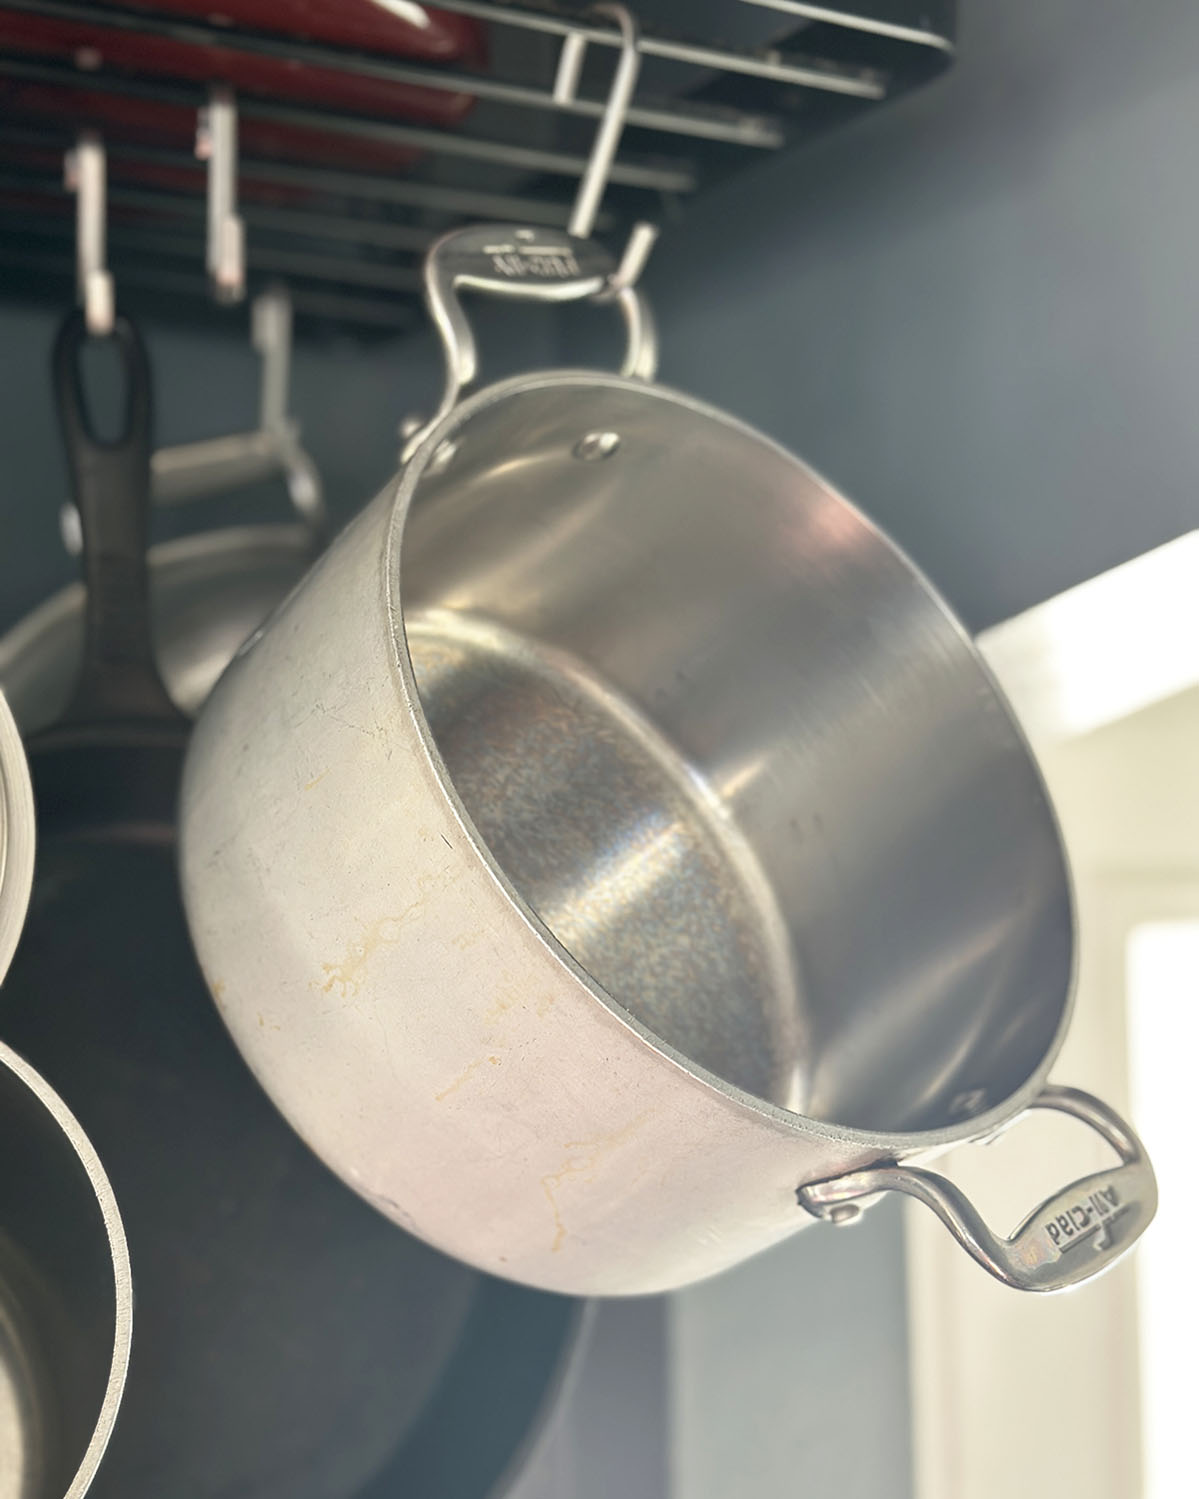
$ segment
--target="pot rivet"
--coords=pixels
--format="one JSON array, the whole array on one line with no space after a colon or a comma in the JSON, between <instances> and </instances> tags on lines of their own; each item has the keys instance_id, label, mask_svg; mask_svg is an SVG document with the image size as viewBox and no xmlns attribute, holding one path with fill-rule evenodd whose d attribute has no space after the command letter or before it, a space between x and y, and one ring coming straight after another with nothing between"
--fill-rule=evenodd
<instances>
[{"instance_id":1,"label":"pot rivet","mask_svg":"<svg viewBox=\"0 0 1199 1499\"><path fill-rule=\"evenodd\" d=\"M610 457L618 450L621 444L621 438L618 433L610 431L595 431L587 434L578 441L573 450L573 455L582 461L591 462L601 461Z\"/></svg>"},{"instance_id":2,"label":"pot rivet","mask_svg":"<svg viewBox=\"0 0 1199 1499\"><path fill-rule=\"evenodd\" d=\"M457 442L448 440L440 444L432 456L428 464L427 471L430 475L437 475L443 473L449 466L458 452L459 446Z\"/></svg>"},{"instance_id":3,"label":"pot rivet","mask_svg":"<svg viewBox=\"0 0 1199 1499\"><path fill-rule=\"evenodd\" d=\"M987 1099L986 1089L980 1088L975 1088L958 1093L949 1104L949 1112L954 1118L972 1117L983 1109Z\"/></svg>"},{"instance_id":4,"label":"pot rivet","mask_svg":"<svg viewBox=\"0 0 1199 1499\"><path fill-rule=\"evenodd\" d=\"M837 1226L844 1226L855 1222L861 1216L863 1209L859 1204L847 1203L833 1207L828 1214L828 1221Z\"/></svg>"}]
</instances>

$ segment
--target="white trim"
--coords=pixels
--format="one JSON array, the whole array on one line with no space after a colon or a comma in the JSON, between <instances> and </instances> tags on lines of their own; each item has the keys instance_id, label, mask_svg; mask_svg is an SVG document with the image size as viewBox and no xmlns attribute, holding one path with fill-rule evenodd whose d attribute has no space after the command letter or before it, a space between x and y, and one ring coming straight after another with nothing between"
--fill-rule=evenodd
<instances>
[{"instance_id":1,"label":"white trim","mask_svg":"<svg viewBox=\"0 0 1199 1499\"><path fill-rule=\"evenodd\" d=\"M1089 732L1199 683L1199 533L1198 529L1100 575L978 635L978 645L1004 689L1034 744L1068 739Z\"/></svg>"},{"instance_id":2,"label":"white trim","mask_svg":"<svg viewBox=\"0 0 1199 1499\"><path fill-rule=\"evenodd\" d=\"M1130 929L1148 920L1179 918L1199 911L1199 844L1193 837L1199 793L1184 769L1195 707L1179 695L1199 685L1199 532L1193 532L984 633L979 646L1017 711L1057 799L1074 866L1081 929L1079 1003L1055 1076L1092 1090L1126 1108L1125 947ZM1134 1499L1141 1491L1139 1368L1134 1256L1099 1282L1070 1297L1021 1297L992 1282L963 1256L931 1214L911 1203L905 1228L916 1499L1009 1499L1012 1493L1083 1491L1092 1499ZM1052 1183L1035 1177L1051 1168L1041 1122L997 1145L1005 1160L967 1147L952 1158L947 1169L971 1192L994 1187L1001 1178L1030 1179L1028 1201L1003 1205L1014 1221Z\"/></svg>"}]
</instances>

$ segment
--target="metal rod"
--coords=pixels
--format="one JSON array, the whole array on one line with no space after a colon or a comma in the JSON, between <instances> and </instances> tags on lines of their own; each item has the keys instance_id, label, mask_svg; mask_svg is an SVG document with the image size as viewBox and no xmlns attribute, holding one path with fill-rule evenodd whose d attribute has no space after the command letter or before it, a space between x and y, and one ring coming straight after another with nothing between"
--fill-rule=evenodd
<instances>
[{"instance_id":1,"label":"metal rod","mask_svg":"<svg viewBox=\"0 0 1199 1499\"><path fill-rule=\"evenodd\" d=\"M358 198L416 207L455 217L528 221L533 224L564 228L570 211L566 205L547 199L447 187L386 176L243 158L241 165L241 180L313 189L344 200ZM162 148L113 141L109 152L114 159L176 166L192 164L189 156ZM56 144L61 132L51 127L38 128L0 124L0 142L49 146ZM602 214L597 222L600 227L611 226L611 216Z\"/></svg>"},{"instance_id":2,"label":"metal rod","mask_svg":"<svg viewBox=\"0 0 1199 1499\"><path fill-rule=\"evenodd\" d=\"M915 45L928 46L951 53L956 51L952 40L924 28L910 27L869 17L805 3L800 0L741 0L747 3L816 22L875 35ZM451 0L438 0L448 9L454 10L460 8Z\"/></svg>"},{"instance_id":3,"label":"metal rod","mask_svg":"<svg viewBox=\"0 0 1199 1499\"><path fill-rule=\"evenodd\" d=\"M592 118L602 115L603 104L591 100L555 101L552 91L440 66L382 59L377 55L167 17L148 11L125 11L75 0L4 0L9 9L167 38L198 46L217 47L393 83L460 93L517 107L564 112ZM772 150L784 143L782 124L769 117L724 107L683 106L664 100L630 110L627 123L640 128ZM828 83L811 84L867 98L883 97L883 86L876 80L830 74ZM503 11L492 19L505 20Z\"/></svg>"},{"instance_id":4,"label":"metal rod","mask_svg":"<svg viewBox=\"0 0 1199 1499\"><path fill-rule=\"evenodd\" d=\"M97 336L111 334L114 325L115 301L112 278L107 268L106 257L107 236L106 163L104 146L98 134L91 130L81 132L74 148L66 154L64 176L66 186L76 194L76 219L75 226L77 297L85 312L88 331Z\"/></svg>"},{"instance_id":5,"label":"metal rod","mask_svg":"<svg viewBox=\"0 0 1199 1499\"><path fill-rule=\"evenodd\" d=\"M374 328L409 329L417 320L417 303L292 287L293 306L298 313L338 321L347 321ZM190 296L201 300L206 297L206 280L197 274L154 267L122 266L122 283L149 291L177 296ZM36 276L60 282L74 276L74 262L70 256L48 256L43 249L23 250L0 242L0 264L27 271Z\"/></svg>"},{"instance_id":6,"label":"metal rod","mask_svg":"<svg viewBox=\"0 0 1199 1499\"><path fill-rule=\"evenodd\" d=\"M555 104L569 104L576 99L587 46L586 35L580 31L571 31L566 34L561 47L552 93Z\"/></svg>"},{"instance_id":7,"label":"metal rod","mask_svg":"<svg viewBox=\"0 0 1199 1499\"><path fill-rule=\"evenodd\" d=\"M243 118L303 126L337 134L507 166L516 169L570 177L580 177L586 169L586 158L578 155L431 129L305 110L277 104L242 101ZM695 169L687 162L625 160L612 162L610 181L619 185L671 193L691 193L698 187Z\"/></svg>"},{"instance_id":8,"label":"metal rod","mask_svg":"<svg viewBox=\"0 0 1199 1499\"><path fill-rule=\"evenodd\" d=\"M616 154L635 90L640 68L637 24L628 8L622 4L602 4L594 8L615 20L619 28L622 44L615 75L585 172L581 180L568 225L568 233L579 238L590 237L608 179L611 164Z\"/></svg>"},{"instance_id":9,"label":"metal rod","mask_svg":"<svg viewBox=\"0 0 1199 1499\"><path fill-rule=\"evenodd\" d=\"M357 261L301 250L255 248L251 265L257 270L281 276L302 276L312 280L328 280L356 286L371 286L379 291L415 292L421 289L420 271L408 265L383 264L377 261ZM174 235L119 226L108 235L112 244L147 255L174 256L189 260L194 247ZM18 233L51 240L67 237L71 229L62 220L25 214L13 228Z\"/></svg>"},{"instance_id":10,"label":"metal rod","mask_svg":"<svg viewBox=\"0 0 1199 1499\"><path fill-rule=\"evenodd\" d=\"M243 206L242 216L252 227L313 239L332 239L385 249L422 253L436 237L436 230L350 215L340 216L252 204ZM110 208L126 207L141 209L169 218L200 219L206 216L206 204L197 198L180 192L132 188L119 185L110 186L107 195ZM35 193L56 200L62 187L58 180L42 175L0 171L0 192Z\"/></svg>"},{"instance_id":11,"label":"metal rod","mask_svg":"<svg viewBox=\"0 0 1199 1499\"><path fill-rule=\"evenodd\" d=\"M255 246L251 256L251 266L261 272L345 283L404 293L419 291L423 282L416 266L337 258L333 256L278 247L260 248ZM112 245L157 256L191 258L195 251L192 245L172 234L119 226L111 231L109 238ZM67 237L71 227L62 220L26 215L20 231L31 237L57 239Z\"/></svg>"},{"instance_id":12,"label":"metal rod","mask_svg":"<svg viewBox=\"0 0 1199 1499\"><path fill-rule=\"evenodd\" d=\"M799 87L876 99L886 96L885 80L874 70L840 68L812 61L796 62L774 51L755 53L715 47L666 36L642 33L641 55L692 65L709 70L754 76ZM492 0L437 0L440 8L496 24L561 36L581 35L583 41L618 46L619 40L600 28L579 28L578 21L542 11L532 11Z\"/></svg>"},{"instance_id":13,"label":"metal rod","mask_svg":"<svg viewBox=\"0 0 1199 1499\"><path fill-rule=\"evenodd\" d=\"M285 287L273 287L255 298L251 310L251 339L254 348L262 360L259 426L265 432L289 431L288 404L292 334L292 315L290 298Z\"/></svg>"},{"instance_id":14,"label":"metal rod","mask_svg":"<svg viewBox=\"0 0 1199 1499\"><path fill-rule=\"evenodd\" d=\"M207 241L206 264L217 301L237 303L245 296L245 241L244 226L237 213L238 148L237 143L237 109L232 89L224 85L214 85L210 90L208 104L199 112L195 155L208 163L207 190Z\"/></svg>"},{"instance_id":15,"label":"metal rod","mask_svg":"<svg viewBox=\"0 0 1199 1499\"><path fill-rule=\"evenodd\" d=\"M250 225L265 230L317 239L333 239L381 249L423 253L436 237L436 232L411 225L390 223L350 216L336 217L327 214L303 212L266 206L244 205L242 215Z\"/></svg>"},{"instance_id":16,"label":"metal rod","mask_svg":"<svg viewBox=\"0 0 1199 1499\"><path fill-rule=\"evenodd\" d=\"M530 147L493 139L484 140L461 133L243 98L237 101L241 118L295 126L341 136L492 163L553 175L581 177L586 167L586 158L580 155ZM61 64L30 61L9 56L0 59L0 74L63 86L177 104L181 92L194 94L196 89L181 82L177 85L157 85L142 80L91 72L84 74ZM698 186L695 169L688 161L628 159L614 161L609 179L613 184L667 193L690 193Z\"/></svg>"},{"instance_id":17,"label":"metal rod","mask_svg":"<svg viewBox=\"0 0 1199 1499\"><path fill-rule=\"evenodd\" d=\"M660 232L659 225L639 221L634 225L616 271L610 279L610 286L615 293L633 287L640 278Z\"/></svg>"}]
</instances>

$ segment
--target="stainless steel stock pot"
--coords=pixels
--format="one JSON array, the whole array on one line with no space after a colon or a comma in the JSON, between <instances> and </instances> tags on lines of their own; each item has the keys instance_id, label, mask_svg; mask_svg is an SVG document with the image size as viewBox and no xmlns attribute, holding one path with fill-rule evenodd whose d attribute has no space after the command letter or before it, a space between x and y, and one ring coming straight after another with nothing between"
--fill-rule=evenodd
<instances>
[{"instance_id":1,"label":"stainless steel stock pot","mask_svg":"<svg viewBox=\"0 0 1199 1499\"><path fill-rule=\"evenodd\" d=\"M446 398L404 467L234 660L202 714L189 752L182 799L182 871L193 938L214 997L243 1054L280 1108L326 1163L387 1215L440 1248L497 1274L562 1292L608 1294L666 1291L725 1268L824 1215L841 1222L888 1188L920 1195L994 1274L1029 1289L1052 1290L1101 1270L1137 1236L1154 1211L1153 1175L1133 1134L1094 1099L1045 1084L1068 1019L1074 960L1072 904L1063 851L1041 779L1009 710L969 639L923 576L864 516L794 457L734 419L643 378L653 366L645 311L595 245L555 232L491 226L450 236L431 253L427 287L451 366ZM1036 1105L1076 1112L1112 1142L1121 1163L1044 1203L1011 1240L993 1236L947 1182L911 1163L994 1131ZM558 370L505 381L458 403L476 367L457 287L519 295L620 297L630 331L630 377Z\"/></svg>"}]
</instances>

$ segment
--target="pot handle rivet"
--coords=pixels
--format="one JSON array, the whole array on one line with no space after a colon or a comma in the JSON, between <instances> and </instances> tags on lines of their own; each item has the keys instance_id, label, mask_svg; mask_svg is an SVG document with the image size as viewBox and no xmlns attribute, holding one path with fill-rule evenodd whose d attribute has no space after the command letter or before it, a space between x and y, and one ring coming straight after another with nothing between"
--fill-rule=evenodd
<instances>
[{"instance_id":1,"label":"pot handle rivet","mask_svg":"<svg viewBox=\"0 0 1199 1499\"><path fill-rule=\"evenodd\" d=\"M581 461L590 462L601 461L615 455L621 444L621 438L618 433L611 431L592 431L580 438L573 449L573 456Z\"/></svg>"},{"instance_id":2,"label":"pot handle rivet","mask_svg":"<svg viewBox=\"0 0 1199 1499\"><path fill-rule=\"evenodd\" d=\"M1014 1288L1038 1292L1054 1292L1074 1286L1108 1269L1129 1250L1152 1220L1157 1206L1156 1178L1143 1146L1131 1128L1103 1102L1080 1090L1048 1085L1026 1110L1053 1109L1074 1116L1091 1126L1120 1156L1120 1165L1073 1182L1039 1205L1007 1239L992 1233L967 1197L946 1178L925 1169L896 1165L876 1167L801 1186L796 1193L800 1205L819 1218L835 1223L846 1223L845 1208L854 1206L860 1214L867 1200L893 1190L916 1198L936 1213L962 1247L993 1276Z\"/></svg>"}]
</instances>

